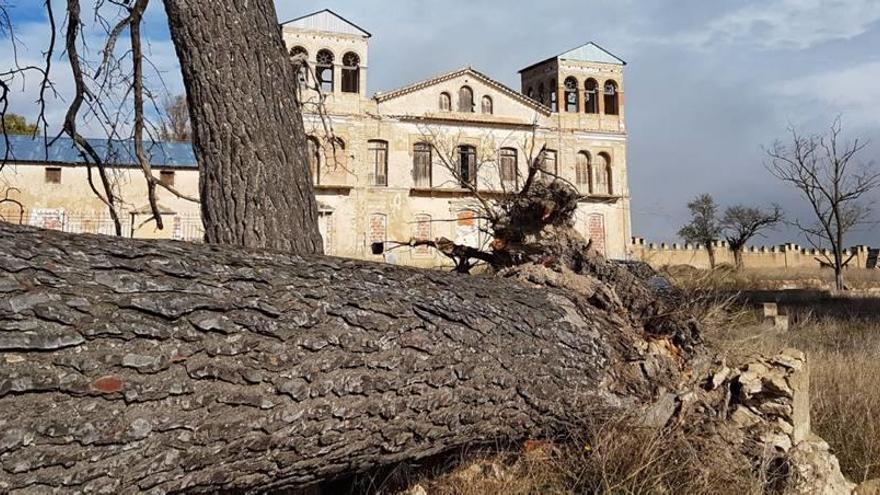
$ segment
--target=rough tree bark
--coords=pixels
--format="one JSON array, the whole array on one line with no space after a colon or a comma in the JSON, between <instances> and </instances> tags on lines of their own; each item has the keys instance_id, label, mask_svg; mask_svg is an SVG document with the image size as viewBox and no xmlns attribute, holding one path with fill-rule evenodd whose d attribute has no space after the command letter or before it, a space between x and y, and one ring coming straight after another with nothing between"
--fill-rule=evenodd
<instances>
[{"instance_id":1,"label":"rough tree bark","mask_svg":"<svg viewBox=\"0 0 880 495\"><path fill-rule=\"evenodd\" d=\"M180 61L190 114L194 147L200 170L200 195L207 242L249 247L281 249L301 254L321 253L323 249L317 221L317 209L306 153L306 139L296 92L293 68L285 49L272 0L164 0L171 34Z\"/></svg>"},{"instance_id":2,"label":"rough tree bark","mask_svg":"<svg viewBox=\"0 0 880 495\"><path fill-rule=\"evenodd\" d=\"M103 493L239 490L257 492L297 486L398 461L436 454L461 445L546 435L597 408L625 405L648 399L660 386L675 387L681 357L651 357L643 330L630 325L624 309L595 294L532 287L507 279L470 277L347 260L165 241L152 242L45 231L0 223L0 453L0 491L43 491L55 488Z\"/></svg>"}]
</instances>

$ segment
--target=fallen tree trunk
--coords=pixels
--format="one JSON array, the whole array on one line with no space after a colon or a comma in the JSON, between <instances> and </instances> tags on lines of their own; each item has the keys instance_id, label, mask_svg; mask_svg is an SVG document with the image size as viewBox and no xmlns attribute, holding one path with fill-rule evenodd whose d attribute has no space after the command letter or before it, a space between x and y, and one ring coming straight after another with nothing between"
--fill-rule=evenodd
<instances>
[{"instance_id":1,"label":"fallen tree trunk","mask_svg":"<svg viewBox=\"0 0 880 495\"><path fill-rule=\"evenodd\" d=\"M595 408L619 406L646 399L652 388L640 370L645 338L617 310L592 306L586 298L555 289L535 289L511 280L471 277L325 257L301 257L218 246L159 241L151 242L46 231L0 224L0 492L63 490L109 493L240 490L263 491L298 486L407 459L421 458L467 444L544 435Z\"/></svg>"}]
</instances>

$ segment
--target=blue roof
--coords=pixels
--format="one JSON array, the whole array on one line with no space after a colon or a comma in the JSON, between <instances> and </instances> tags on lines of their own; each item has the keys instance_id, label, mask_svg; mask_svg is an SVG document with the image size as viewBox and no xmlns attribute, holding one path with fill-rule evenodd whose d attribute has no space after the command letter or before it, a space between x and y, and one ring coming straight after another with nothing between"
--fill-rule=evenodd
<instances>
[{"instance_id":1,"label":"blue roof","mask_svg":"<svg viewBox=\"0 0 880 495\"><path fill-rule=\"evenodd\" d=\"M47 150L43 137L32 138L28 135L8 135L10 145L9 162L83 164L88 162L75 146L73 140L68 137L59 137ZM197 163L191 144L187 142L166 142L144 141L144 147L152 165L158 167L197 168ZM86 139L106 164L118 166L136 166L137 162L134 151L134 140L129 140ZM6 154L6 141L0 135L0 161Z\"/></svg>"}]
</instances>

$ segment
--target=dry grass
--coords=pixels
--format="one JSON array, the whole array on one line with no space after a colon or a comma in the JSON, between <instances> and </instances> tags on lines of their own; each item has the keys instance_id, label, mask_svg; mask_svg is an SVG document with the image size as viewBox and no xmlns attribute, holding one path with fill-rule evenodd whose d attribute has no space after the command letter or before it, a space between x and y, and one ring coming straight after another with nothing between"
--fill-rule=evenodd
<instances>
[{"instance_id":1,"label":"dry grass","mask_svg":"<svg viewBox=\"0 0 880 495\"><path fill-rule=\"evenodd\" d=\"M724 350L733 361L758 353L772 353L786 347L795 347L807 353L810 366L812 429L832 446L840 461L842 470L847 477L857 482L880 477L880 359L880 300L855 299L851 301L837 299L789 308L793 325L789 332L781 333L767 330L757 325L746 325L715 332L709 336L716 347ZM847 307L851 309L850 315L844 314Z\"/></svg>"},{"instance_id":2,"label":"dry grass","mask_svg":"<svg viewBox=\"0 0 880 495\"><path fill-rule=\"evenodd\" d=\"M695 287L712 287L717 290L770 290L803 289L830 290L834 288L834 275L832 269L808 268L768 268L735 270L729 266L723 265L713 270L702 270L683 265L665 267L659 270L679 285L686 288ZM849 288L859 290L880 289L880 270L858 269L847 269L844 274L845 282Z\"/></svg>"},{"instance_id":3,"label":"dry grass","mask_svg":"<svg viewBox=\"0 0 880 495\"><path fill-rule=\"evenodd\" d=\"M696 494L729 494L745 495L762 493L764 482L753 475L751 467L740 457L734 455L729 446L713 442L709 436L679 428L670 430L658 430L635 427L628 418L605 419L592 425L554 446L547 443L539 444L529 452L509 452L472 459L450 473L429 475L414 481L432 495L475 495L494 494L517 495L544 494Z\"/></svg>"}]
</instances>

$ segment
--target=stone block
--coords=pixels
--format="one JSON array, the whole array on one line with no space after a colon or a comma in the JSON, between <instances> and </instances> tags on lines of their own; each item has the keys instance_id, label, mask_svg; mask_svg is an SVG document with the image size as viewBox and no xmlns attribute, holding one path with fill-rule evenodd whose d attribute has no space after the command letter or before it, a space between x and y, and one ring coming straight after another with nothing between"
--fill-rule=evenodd
<instances>
[{"instance_id":1,"label":"stone block","mask_svg":"<svg viewBox=\"0 0 880 495\"><path fill-rule=\"evenodd\" d=\"M810 434L811 425L810 412L809 381L809 369L805 357L803 361L803 366L798 369L793 369L788 377L788 384L792 391L792 410L791 419L794 429L792 434L792 438L795 444L799 443L806 440Z\"/></svg>"},{"instance_id":2,"label":"stone block","mask_svg":"<svg viewBox=\"0 0 880 495\"><path fill-rule=\"evenodd\" d=\"M777 303L763 303L763 311L764 317L774 317L779 315Z\"/></svg>"},{"instance_id":3,"label":"stone block","mask_svg":"<svg viewBox=\"0 0 880 495\"><path fill-rule=\"evenodd\" d=\"M776 356L771 359L771 363L793 370L801 370L806 364L806 357L804 353L798 350L790 348L787 348L782 351Z\"/></svg>"},{"instance_id":4,"label":"stone block","mask_svg":"<svg viewBox=\"0 0 880 495\"><path fill-rule=\"evenodd\" d=\"M774 330L780 331L784 332L789 330L790 327L788 315L777 315L775 316L768 316L764 318L764 326Z\"/></svg>"}]
</instances>

